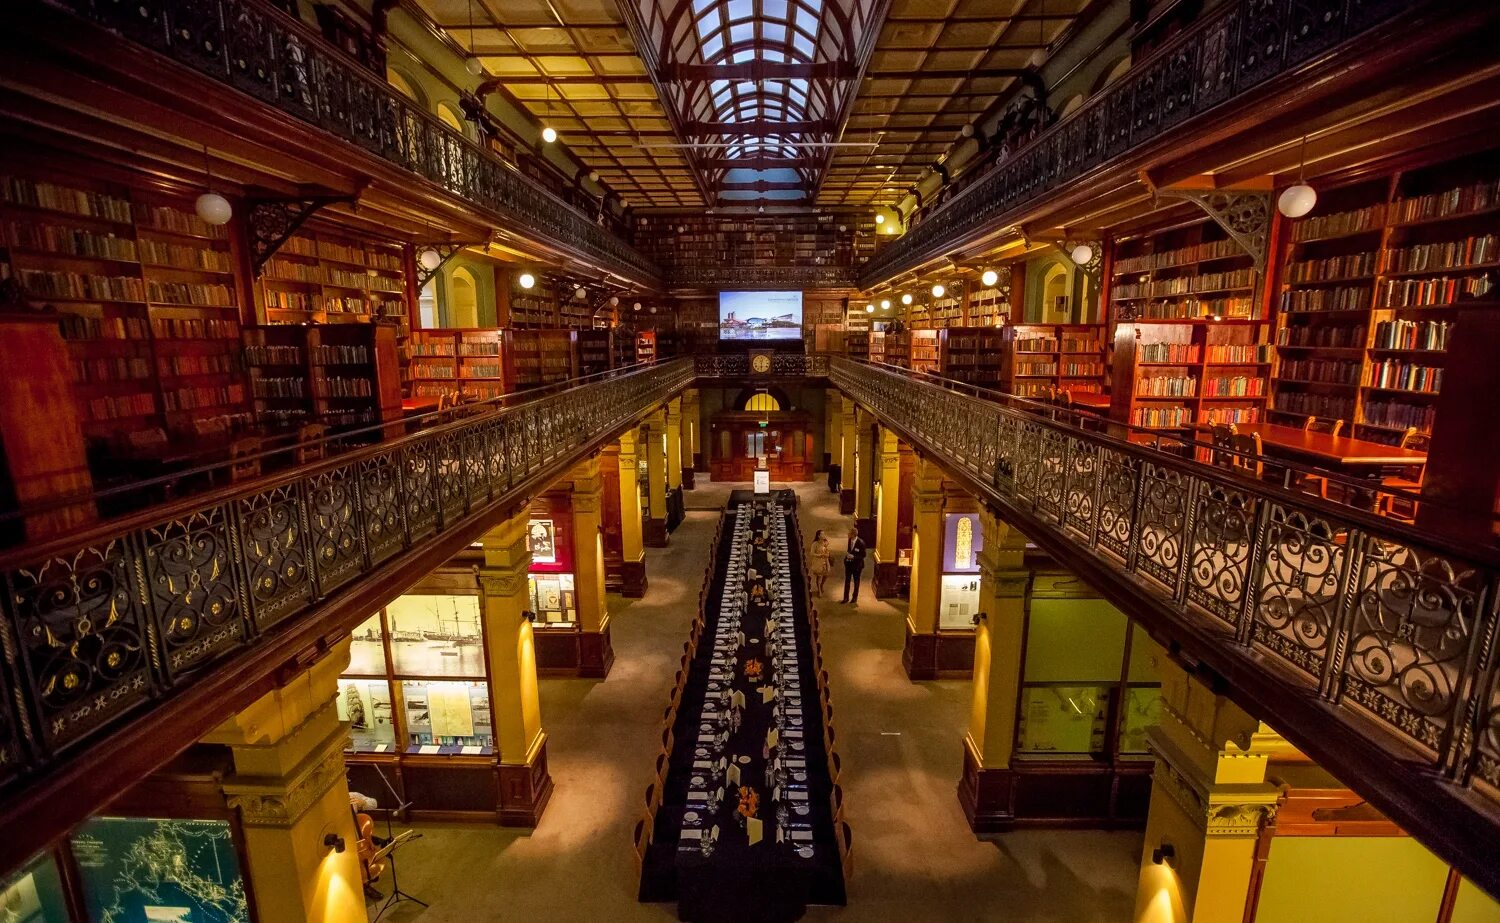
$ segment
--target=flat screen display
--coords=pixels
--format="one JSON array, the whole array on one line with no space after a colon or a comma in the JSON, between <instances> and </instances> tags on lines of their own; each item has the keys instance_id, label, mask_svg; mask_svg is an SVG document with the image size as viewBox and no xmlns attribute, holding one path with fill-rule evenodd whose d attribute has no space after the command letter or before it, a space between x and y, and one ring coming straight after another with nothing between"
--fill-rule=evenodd
<instances>
[{"instance_id":1,"label":"flat screen display","mask_svg":"<svg viewBox=\"0 0 1500 923\"><path fill-rule=\"evenodd\" d=\"M782 291L778 292L720 292L720 340L751 341L798 339L802 338L802 291Z\"/></svg>"}]
</instances>

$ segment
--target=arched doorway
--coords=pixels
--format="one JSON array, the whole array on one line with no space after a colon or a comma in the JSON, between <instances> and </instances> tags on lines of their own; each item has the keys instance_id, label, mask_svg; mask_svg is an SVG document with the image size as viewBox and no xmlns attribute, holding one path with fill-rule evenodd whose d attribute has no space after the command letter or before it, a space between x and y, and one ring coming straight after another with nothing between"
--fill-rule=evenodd
<instances>
[{"instance_id":1,"label":"arched doorway","mask_svg":"<svg viewBox=\"0 0 1500 923\"><path fill-rule=\"evenodd\" d=\"M812 456L812 418L807 412L793 409L788 396L776 389L745 389L731 404L732 409L719 412L711 418L710 469L714 481L750 481L761 459L765 459L773 481L806 481L812 479L815 466Z\"/></svg>"},{"instance_id":2,"label":"arched doorway","mask_svg":"<svg viewBox=\"0 0 1500 923\"><path fill-rule=\"evenodd\" d=\"M1043 323L1070 323L1072 318L1071 299L1071 272L1059 262L1052 262L1043 269L1043 280L1040 319Z\"/></svg>"},{"instance_id":3,"label":"arched doorway","mask_svg":"<svg viewBox=\"0 0 1500 923\"><path fill-rule=\"evenodd\" d=\"M454 269L448 281L446 302L448 327L475 328L479 327L477 288L476 282L472 274L467 268L459 267Z\"/></svg>"}]
</instances>

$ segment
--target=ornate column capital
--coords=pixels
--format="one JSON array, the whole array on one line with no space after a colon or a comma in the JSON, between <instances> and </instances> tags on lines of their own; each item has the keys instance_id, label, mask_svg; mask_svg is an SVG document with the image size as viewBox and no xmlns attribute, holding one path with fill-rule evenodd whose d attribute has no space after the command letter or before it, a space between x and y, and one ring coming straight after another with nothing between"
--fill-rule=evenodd
<instances>
[{"instance_id":1,"label":"ornate column capital","mask_svg":"<svg viewBox=\"0 0 1500 923\"><path fill-rule=\"evenodd\" d=\"M343 751L346 740L344 726L338 722L330 734L300 763L286 776L233 775L224 781L223 788L229 807L238 811L245 826L289 828L335 785L344 779ZM325 707L333 709L335 704L331 701Z\"/></svg>"}]
</instances>

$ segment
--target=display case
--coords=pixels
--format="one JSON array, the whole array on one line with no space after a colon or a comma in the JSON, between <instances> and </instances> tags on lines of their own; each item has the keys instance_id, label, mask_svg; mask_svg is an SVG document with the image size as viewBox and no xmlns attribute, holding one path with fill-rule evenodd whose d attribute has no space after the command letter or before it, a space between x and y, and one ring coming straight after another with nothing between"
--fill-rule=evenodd
<instances>
[{"instance_id":1,"label":"display case","mask_svg":"<svg viewBox=\"0 0 1500 923\"><path fill-rule=\"evenodd\" d=\"M202 921L206 923L249 923L251 918L235 831L230 820L132 817L96 817L85 822L70 838L68 847L77 871L87 918L94 923L109 921Z\"/></svg>"},{"instance_id":2,"label":"display case","mask_svg":"<svg viewBox=\"0 0 1500 923\"><path fill-rule=\"evenodd\" d=\"M544 675L577 675L580 655L580 631L574 570L575 555L571 495L567 490L554 490L537 497L532 504L528 532L531 560L528 581L531 610L536 617L533 625L538 672Z\"/></svg>"},{"instance_id":3,"label":"display case","mask_svg":"<svg viewBox=\"0 0 1500 923\"><path fill-rule=\"evenodd\" d=\"M9 923L70 923L71 918L67 909L67 899L55 857L49 852L42 852L11 875L0 879L0 918Z\"/></svg>"},{"instance_id":4,"label":"display case","mask_svg":"<svg viewBox=\"0 0 1500 923\"><path fill-rule=\"evenodd\" d=\"M984 541L980 516L976 512L944 513L944 534L942 552L942 573L939 604L939 630L973 631L975 617L979 610L979 557Z\"/></svg>"}]
</instances>

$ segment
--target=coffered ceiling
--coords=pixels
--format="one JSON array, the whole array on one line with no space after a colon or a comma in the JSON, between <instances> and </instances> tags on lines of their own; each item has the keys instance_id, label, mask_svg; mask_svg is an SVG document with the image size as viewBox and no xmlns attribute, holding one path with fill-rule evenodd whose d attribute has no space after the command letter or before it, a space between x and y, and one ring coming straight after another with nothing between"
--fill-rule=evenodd
<instances>
[{"instance_id":1,"label":"coffered ceiling","mask_svg":"<svg viewBox=\"0 0 1500 923\"><path fill-rule=\"evenodd\" d=\"M415 0L417 6L460 46L477 54L486 69L629 205L640 207L724 207L765 204L859 207L893 204L1015 81L1038 48L1056 39L1087 0Z\"/></svg>"}]
</instances>

